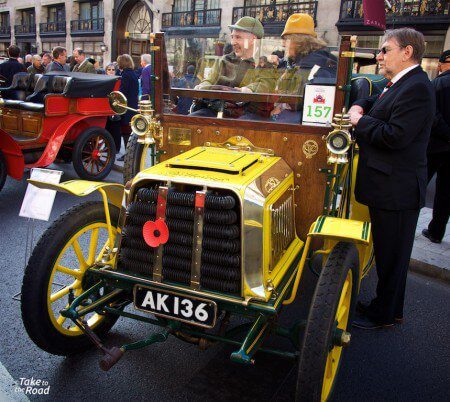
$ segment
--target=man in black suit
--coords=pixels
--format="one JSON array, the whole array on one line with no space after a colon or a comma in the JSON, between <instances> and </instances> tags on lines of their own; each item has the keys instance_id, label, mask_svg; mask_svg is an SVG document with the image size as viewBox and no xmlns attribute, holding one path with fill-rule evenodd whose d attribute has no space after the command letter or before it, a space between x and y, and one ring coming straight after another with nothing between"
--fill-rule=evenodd
<instances>
[{"instance_id":1,"label":"man in black suit","mask_svg":"<svg viewBox=\"0 0 450 402\"><path fill-rule=\"evenodd\" d=\"M425 48L424 36L410 27L387 31L381 50L377 56L381 73L390 81L381 95L355 102L349 111L351 121L355 128L354 132L360 151L355 191L356 200L369 207L378 279L376 297L368 306L359 302L359 311L363 314L359 320L355 320L354 325L361 328L370 329L386 327L403 320L403 308L406 280L420 207L424 207L427 179L427 161L426 152L435 110L435 97L433 87L420 65Z\"/></svg>"},{"instance_id":2,"label":"man in black suit","mask_svg":"<svg viewBox=\"0 0 450 402\"><path fill-rule=\"evenodd\" d=\"M7 50L9 58L6 62L0 64L0 75L5 78L5 86L10 86L12 82L12 79L15 74L19 72L25 72L26 70L23 64L19 63L18 58L20 54L20 50L18 46L14 45L10 45Z\"/></svg>"},{"instance_id":3,"label":"man in black suit","mask_svg":"<svg viewBox=\"0 0 450 402\"><path fill-rule=\"evenodd\" d=\"M436 189L433 207L433 217L427 228L422 231L422 234L434 243L441 243L444 236L450 213L450 50L446 50L440 57L438 67L440 74L432 82L435 88L436 94L436 104L437 110L432 129L427 153L428 159L428 180L429 182L436 172Z\"/></svg>"}]
</instances>

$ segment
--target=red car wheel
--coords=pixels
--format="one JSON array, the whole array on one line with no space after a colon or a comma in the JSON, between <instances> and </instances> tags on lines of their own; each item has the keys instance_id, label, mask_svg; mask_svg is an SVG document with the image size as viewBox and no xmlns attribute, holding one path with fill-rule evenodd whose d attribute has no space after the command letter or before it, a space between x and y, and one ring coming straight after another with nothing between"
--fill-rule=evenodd
<instances>
[{"instance_id":1,"label":"red car wheel","mask_svg":"<svg viewBox=\"0 0 450 402\"><path fill-rule=\"evenodd\" d=\"M90 180L101 180L109 174L113 166L115 159L116 150L113 138L108 131L100 127L90 127L78 136L74 146L73 155L73 166L80 178Z\"/></svg>"}]
</instances>

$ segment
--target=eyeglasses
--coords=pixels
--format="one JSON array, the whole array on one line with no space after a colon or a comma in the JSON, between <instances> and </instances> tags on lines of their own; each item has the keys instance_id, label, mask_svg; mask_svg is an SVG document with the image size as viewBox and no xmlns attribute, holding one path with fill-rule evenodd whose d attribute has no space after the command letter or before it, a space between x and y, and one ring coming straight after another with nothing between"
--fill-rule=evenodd
<instances>
[{"instance_id":1,"label":"eyeglasses","mask_svg":"<svg viewBox=\"0 0 450 402\"><path fill-rule=\"evenodd\" d=\"M379 53L385 54L392 50L394 49L392 48L388 48L385 46L381 48L378 50L378 54ZM400 49L404 47L398 46L400 47L396 47Z\"/></svg>"},{"instance_id":2,"label":"eyeglasses","mask_svg":"<svg viewBox=\"0 0 450 402\"><path fill-rule=\"evenodd\" d=\"M113 68L108 68L107 71L115 71L115 69Z\"/></svg>"}]
</instances>

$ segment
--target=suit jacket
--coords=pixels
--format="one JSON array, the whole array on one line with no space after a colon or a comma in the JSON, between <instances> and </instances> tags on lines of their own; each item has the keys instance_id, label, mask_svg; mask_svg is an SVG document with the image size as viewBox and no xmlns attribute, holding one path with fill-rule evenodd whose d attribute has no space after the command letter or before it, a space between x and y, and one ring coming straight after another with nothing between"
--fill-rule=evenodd
<instances>
[{"instance_id":1,"label":"suit jacket","mask_svg":"<svg viewBox=\"0 0 450 402\"><path fill-rule=\"evenodd\" d=\"M91 73L94 74L96 73L95 66L94 68L93 64L86 60L86 61L81 64L76 64L73 70L73 72Z\"/></svg>"},{"instance_id":2,"label":"suit jacket","mask_svg":"<svg viewBox=\"0 0 450 402\"><path fill-rule=\"evenodd\" d=\"M55 61L53 61L47 66L46 71L46 72L55 71L60 71L67 72L69 71L69 67L66 65L64 65L64 66L59 63Z\"/></svg>"},{"instance_id":3,"label":"suit jacket","mask_svg":"<svg viewBox=\"0 0 450 402\"><path fill-rule=\"evenodd\" d=\"M360 149L358 169L356 181L355 194L357 201L368 206L388 210L409 210L418 209L424 206L427 181L427 163L426 152L436 107L434 89L426 74L420 67L416 67L405 75L386 91L380 99L377 95L367 99L354 102L364 109L365 114L359 121L355 128L355 137Z\"/></svg>"},{"instance_id":4,"label":"suit jacket","mask_svg":"<svg viewBox=\"0 0 450 402\"><path fill-rule=\"evenodd\" d=\"M450 151L450 70L442 73L432 81L436 94L436 113L432 128L428 150L428 154L446 152Z\"/></svg>"},{"instance_id":5,"label":"suit jacket","mask_svg":"<svg viewBox=\"0 0 450 402\"><path fill-rule=\"evenodd\" d=\"M150 95L151 93L151 83L152 85L151 78L151 65L149 64L142 69L141 78L140 76L141 81L142 95ZM150 98L146 96L144 99L148 99Z\"/></svg>"},{"instance_id":6,"label":"suit jacket","mask_svg":"<svg viewBox=\"0 0 450 402\"><path fill-rule=\"evenodd\" d=\"M4 77L5 79L5 86L10 86L12 82L12 79L15 74L19 72L25 72L26 70L24 65L20 63L14 58L10 58L10 59L0 65L0 75Z\"/></svg>"}]
</instances>

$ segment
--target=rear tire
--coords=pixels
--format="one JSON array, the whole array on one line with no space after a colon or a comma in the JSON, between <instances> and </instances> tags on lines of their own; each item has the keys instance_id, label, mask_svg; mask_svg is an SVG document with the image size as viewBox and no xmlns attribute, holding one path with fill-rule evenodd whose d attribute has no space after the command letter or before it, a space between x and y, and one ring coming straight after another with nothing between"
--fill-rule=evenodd
<instances>
[{"instance_id":1,"label":"rear tire","mask_svg":"<svg viewBox=\"0 0 450 402\"><path fill-rule=\"evenodd\" d=\"M314 294L305 331L299 362L296 397L296 401L309 402L324 401L329 400L333 390L343 356L343 347L336 344L335 338L342 331L349 332L356 301L359 283L359 268L358 253L356 247L351 243L340 242L333 249L326 263L321 272Z\"/></svg>"},{"instance_id":2,"label":"rear tire","mask_svg":"<svg viewBox=\"0 0 450 402\"><path fill-rule=\"evenodd\" d=\"M5 183L7 176L7 166L6 161L4 157L3 153L0 149L0 191L1 191Z\"/></svg>"},{"instance_id":3,"label":"rear tire","mask_svg":"<svg viewBox=\"0 0 450 402\"><path fill-rule=\"evenodd\" d=\"M102 127L89 127L77 137L74 146L72 160L74 169L80 178L88 180L94 180L98 181L104 179L111 171L115 161L116 150L114 140L110 133Z\"/></svg>"},{"instance_id":4,"label":"rear tire","mask_svg":"<svg viewBox=\"0 0 450 402\"><path fill-rule=\"evenodd\" d=\"M102 251L97 252L104 244L106 228L106 219L102 202L88 202L71 208L53 223L44 233L35 247L26 268L22 286L21 307L23 323L28 334L33 342L42 349L50 353L58 355L71 355L82 351L94 345L72 321L61 316L59 310L70 304L70 299L79 295L94 284L86 283L85 270L101 255ZM117 315L91 313L84 317L98 336L104 337L118 319ZM119 217L119 209L109 204L112 226L116 227ZM67 288L73 288L71 296ZM86 257L82 262L78 256ZM85 251L82 247L86 243ZM82 251L77 254L77 249Z\"/></svg>"}]
</instances>

